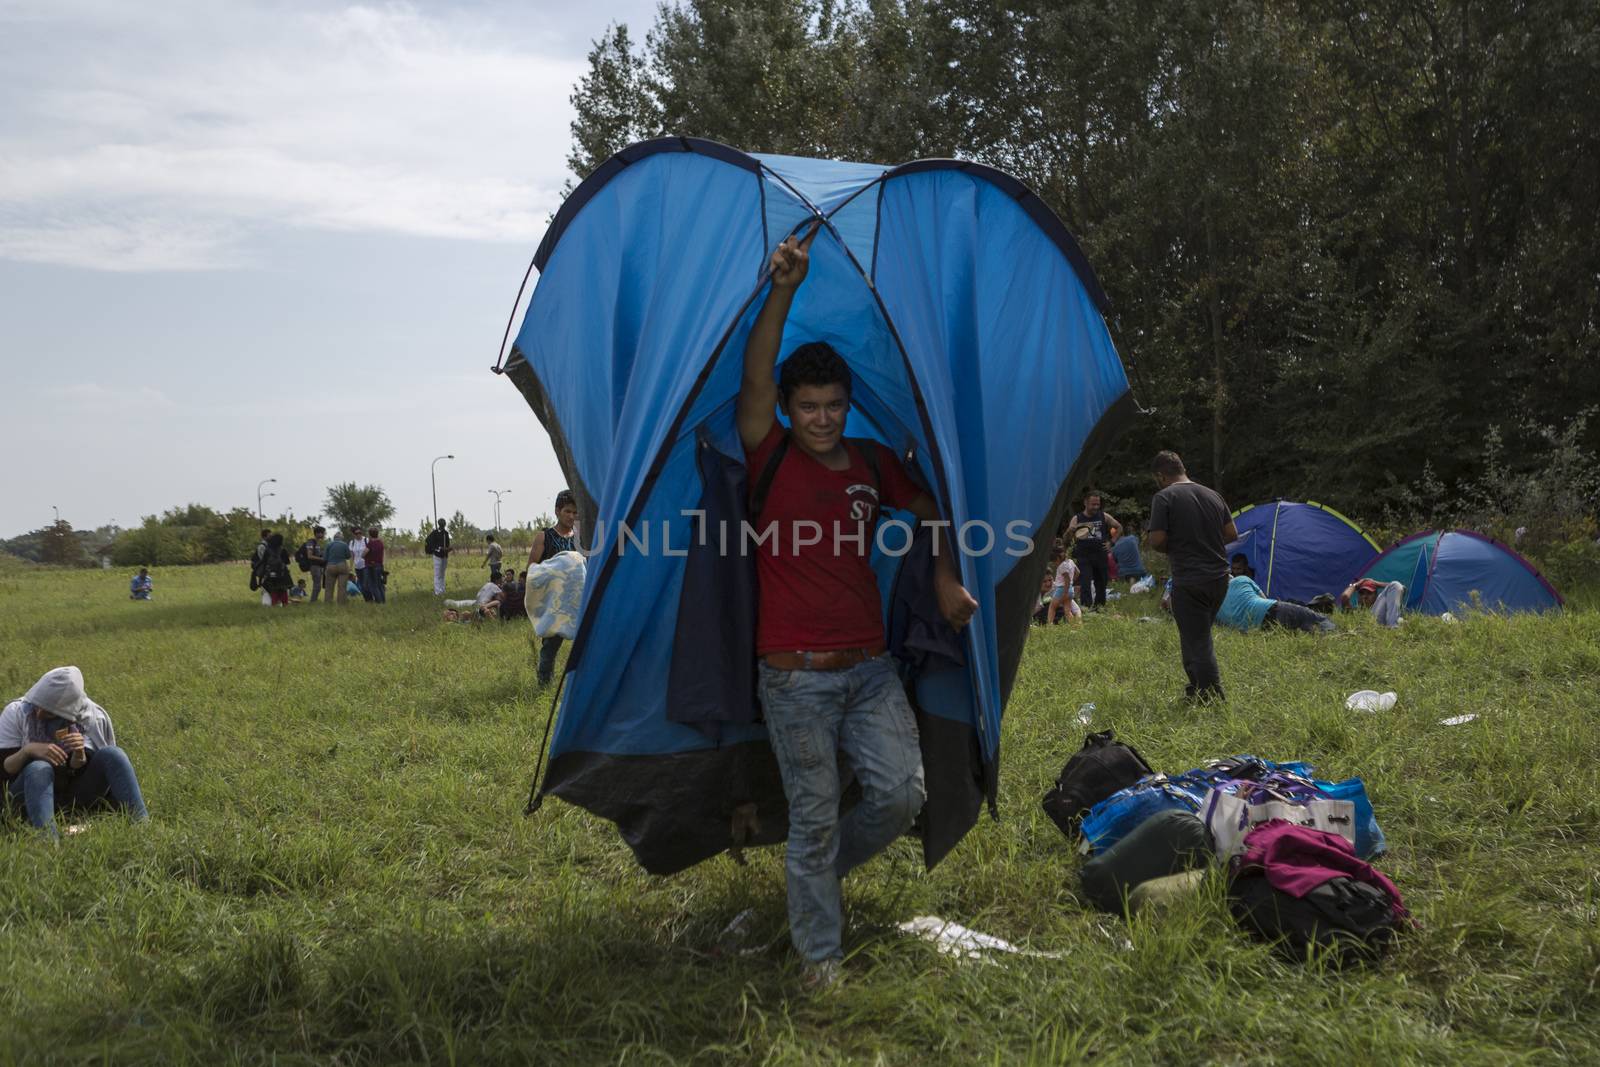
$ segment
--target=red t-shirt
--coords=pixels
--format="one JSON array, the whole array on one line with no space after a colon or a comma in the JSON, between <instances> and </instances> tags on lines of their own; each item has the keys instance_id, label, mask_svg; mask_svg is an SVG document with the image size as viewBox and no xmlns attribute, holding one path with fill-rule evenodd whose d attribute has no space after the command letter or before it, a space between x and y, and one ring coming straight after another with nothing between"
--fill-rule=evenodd
<instances>
[{"instance_id":1,"label":"red t-shirt","mask_svg":"<svg viewBox=\"0 0 1600 1067\"><path fill-rule=\"evenodd\" d=\"M757 537L775 531L757 547L753 537L747 543L756 554L759 595L757 654L779 651L818 651L879 646L884 640L880 592L870 560L880 505L905 510L922 492L889 449L877 444L880 483L875 491L872 469L854 445L847 445L852 464L843 471L832 471L792 442L770 485L762 514L750 520ZM772 454L787 431L776 421L761 445L746 456L752 492ZM907 537L891 533L885 543L897 550Z\"/></svg>"},{"instance_id":2,"label":"red t-shirt","mask_svg":"<svg viewBox=\"0 0 1600 1067\"><path fill-rule=\"evenodd\" d=\"M384 562L385 545L381 538L373 537L368 539L367 548L364 558L368 565L377 565L381 566Z\"/></svg>"}]
</instances>

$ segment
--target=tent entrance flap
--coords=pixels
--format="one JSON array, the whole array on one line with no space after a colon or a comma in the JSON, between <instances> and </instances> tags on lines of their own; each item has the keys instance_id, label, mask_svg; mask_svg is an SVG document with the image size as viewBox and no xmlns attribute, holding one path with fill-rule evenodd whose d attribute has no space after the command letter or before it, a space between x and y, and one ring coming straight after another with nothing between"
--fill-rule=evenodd
<instances>
[{"instance_id":1,"label":"tent entrance flap","mask_svg":"<svg viewBox=\"0 0 1600 1067\"><path fill-rule=\"evenodd\" d=\"M535 258L539 273L506 370L550 434L569 482L587 502L583 527L595 553L552 733L545 791L612 819L647 870L679 870L729 847L732 808L754 803L766 842L785 836L782 790L752 687L750 562L680 551L696 542L695 512L733 519L741 509L741 447L732 421L747 335L767 293L763 274L773 243L820 215L827 217L785 327L780 359L805 341L826 341L846 358L855 382L849 430L882 440L929 490L954 532L989 527L993 548L961 551L959 572L981 607L948 660L906 661L906 682L919 720L929 799L924 816L924 858L930 866L956 847L996 785L1001 716L1027 633L1029 586L1043 573L1036 535L1059 516L1062 500L1131 412L1127 379L1103 320L1104 296L1077 246L1048 208L1014 178L959 161L924 161L897 168L746 154L694 138L668 138L629 147L580 185L562 206ZM888 628L891 591L903 587L906 563L881 551L873 553ZM1007 531L1022 531L1028 549L1008 555Z\"/></svg>"}]
</instances>

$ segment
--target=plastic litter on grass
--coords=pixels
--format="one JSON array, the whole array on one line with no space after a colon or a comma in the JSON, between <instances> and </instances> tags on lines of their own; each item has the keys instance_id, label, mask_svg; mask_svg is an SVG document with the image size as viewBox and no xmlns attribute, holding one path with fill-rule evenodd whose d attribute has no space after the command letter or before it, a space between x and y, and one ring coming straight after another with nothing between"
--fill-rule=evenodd
<instances>
[{"instance_id":1,"label":"plastic litter on grass","mask_svg":"<svg viewBox=\"0 0 1600 1067\"><path fill-rule=\"evenodd\" d=\"M899 931L933 943L940 953L962 959L987 959L990 953L1012 954L1036 958L1055 959L1063 958L1063 953L1024 949L993 935L985 934L935 916L919 916L897 925Z\"/></svg>"}]
</instances>

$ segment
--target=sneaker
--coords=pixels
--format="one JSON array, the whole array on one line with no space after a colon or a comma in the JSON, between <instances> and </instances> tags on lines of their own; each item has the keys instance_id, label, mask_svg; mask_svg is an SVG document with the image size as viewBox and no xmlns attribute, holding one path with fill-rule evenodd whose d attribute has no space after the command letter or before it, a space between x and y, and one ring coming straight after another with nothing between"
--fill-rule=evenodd
<instances>
[{"instance_id":1,"label":"sneaker","mask_svg":"<svg viewBox=\"0 0 1600 1067\"><path fill-rule=\"evenodd\" d=\"M836 987L842 978L842 964L838 958L828 958L823 960L805 963L802 973L802 981L807 991L819 992Z\"/></svg>"}]
</instances>

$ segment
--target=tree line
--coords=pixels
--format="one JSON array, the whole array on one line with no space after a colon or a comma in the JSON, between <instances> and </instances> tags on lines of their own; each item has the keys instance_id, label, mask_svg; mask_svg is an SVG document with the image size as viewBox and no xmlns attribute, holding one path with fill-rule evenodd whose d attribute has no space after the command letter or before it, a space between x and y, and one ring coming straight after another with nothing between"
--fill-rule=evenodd
<instances>
[{"instance_id":1,"label":"tree line","mask_svg":"<svg viewBox=\"0 0 1600 1067\"><path fill-rule=\"evenodd\" d=\"M1536 502L1593 531L1600 421L1585 416L1600 395L1600 5L1583 0L910 0L691 0L662 6L645 36L616 24L595 44L571 98L577 112L568 164L577 179L629 142L666 134L699 135L750 150L889 163L951 155L990 163L1028 182L1076 234L1112 301L1111 329L1145 411L1094 473L1101 489L1136 513L1149 498L1148 457L1169 446L1236 504L1278 497L1322 500L1375 523L1449 521L1482 504L1482 523L1544 524L1545 516L1502 513ZM1491 501L1479 490L1492 481L1511 488Z\"/></svg>"},{"instance_id":2,"label":"tree line","mask_svg":"<svg viewBox=\"0 0 1600 1067\"><path fill-rule=\"evenodd\" d=\"M32 562L73 567L93 567L108 563L117 567L187 565L250 559L264 528L281 533L291 550L310 537L314 526L321 525L332 531L384 527L386 544L395 552L420 551L435 521L424 515L412 531L390 525L396 509L380 486L347 482L327 488L323 513L298 517L285 514L263 518L244 506L222 511L195 502L144 517L139 525L127 528L105 526L93 531L76 531L66 519L0 542L0 549ZM486 532L458 510L446 520L455 545L464 548L483 543ZM503 530L499 539L507 545L531 546L534 532L554 523L548 515Z\"/></svg>"}]
</instances>

